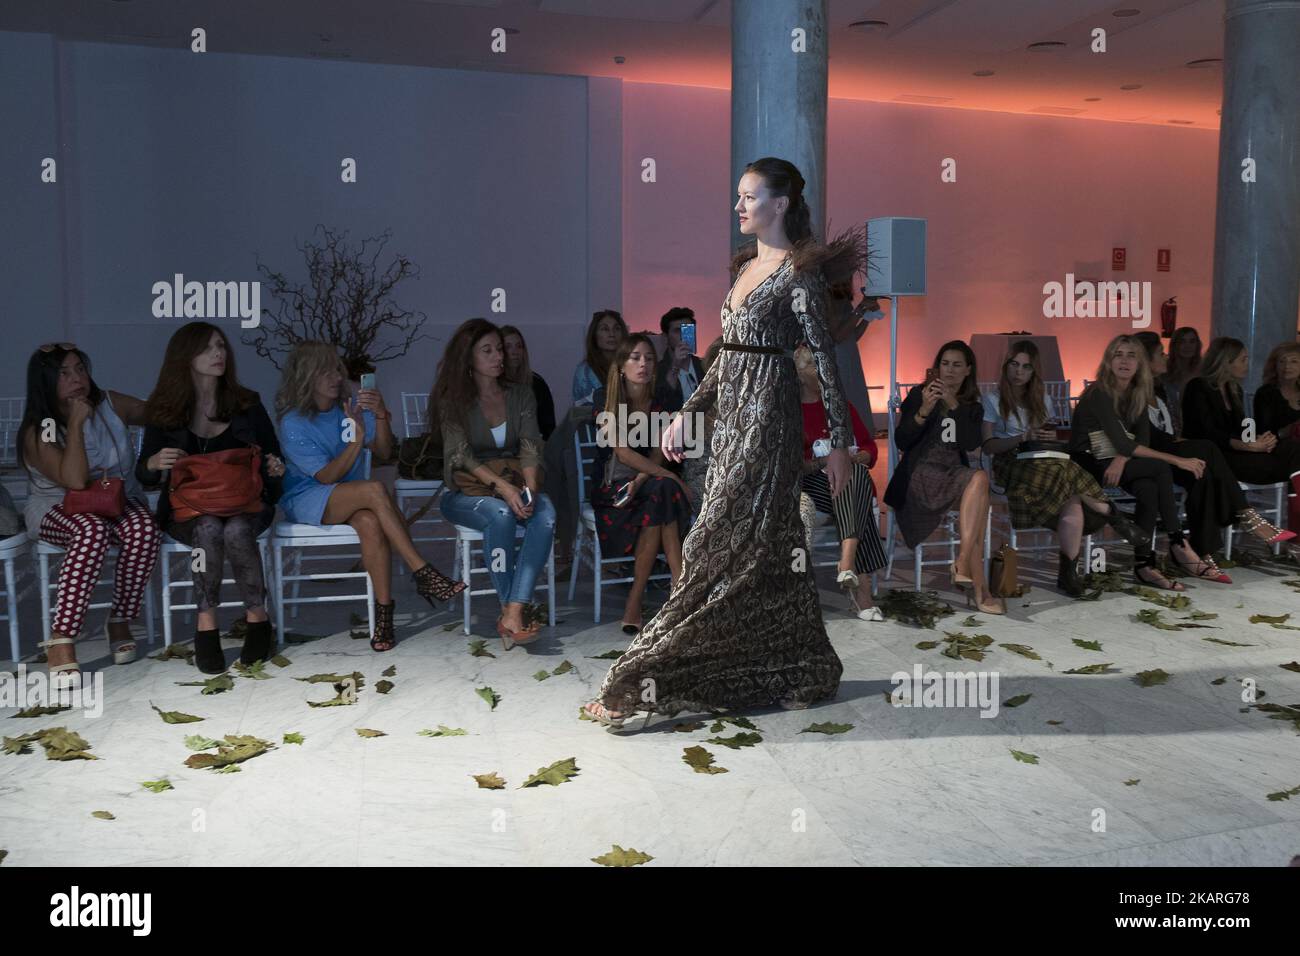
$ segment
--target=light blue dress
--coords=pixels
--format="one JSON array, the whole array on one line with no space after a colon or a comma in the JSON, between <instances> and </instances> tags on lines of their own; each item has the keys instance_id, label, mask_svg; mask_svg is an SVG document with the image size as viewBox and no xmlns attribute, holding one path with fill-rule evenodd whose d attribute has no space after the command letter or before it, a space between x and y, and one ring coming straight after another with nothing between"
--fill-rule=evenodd
<instances>
[{"instance_id":1,"label":"light blue dress","mask_svg":"<svg viewBox=\"0 0 1300 956\"><path fill-rule=\"evenodd\" d=\"M313 476L345 450L346 444L343 438L343 423L345 418L342 408L336 407L311 417L295 412L288 412L280 422L280 438L286 466L280 505L289 521L320 526L329 497L336 484L322 484ZM362 410L365 432L364 444L369 446L375 436L377 423L372 412ZM365 479L365 452L359 455L343 481Z\"/></svg>"}]
</instances>

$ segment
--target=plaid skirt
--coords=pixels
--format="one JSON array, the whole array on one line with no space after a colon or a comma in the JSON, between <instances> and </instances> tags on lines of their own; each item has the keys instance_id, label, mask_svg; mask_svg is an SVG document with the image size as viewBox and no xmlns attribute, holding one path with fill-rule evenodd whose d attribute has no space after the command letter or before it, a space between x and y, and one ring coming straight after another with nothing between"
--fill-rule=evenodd
<instances>
[{"instance_id":1,"label":"plaid skirt","mask_svg":"<svg viewBox=\"0 0 1300 956\"><path fill-rule=\"evenodd\" d=\"M1017 459L1014 452L1005 452L993 458L994 481L1005 490L1012 525L1017 531L1038 528L1055 529L1066 502L1074 496L1085 496L1102 501L1107 500L1100 486L1093 476L1071 459ZM1085 533L1094 532L1105 523L1105 516L1085 506L1083 510Z\"/></svg>"}]
</instances>

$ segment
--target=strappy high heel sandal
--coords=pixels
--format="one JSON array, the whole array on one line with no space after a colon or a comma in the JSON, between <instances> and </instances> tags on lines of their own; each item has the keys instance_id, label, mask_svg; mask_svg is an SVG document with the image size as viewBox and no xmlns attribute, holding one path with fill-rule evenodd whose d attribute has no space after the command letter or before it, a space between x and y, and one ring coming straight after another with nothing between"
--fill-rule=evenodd
<instances>
[{"instance_id":1,"label":"strappy high heel sandal","mask_svg":"<svg viewBox=\"0 0 1300 956\"><path fill-rule=\"evenodd\" d=\"M530 644L540 637L541 626L536 622L526 626L521 630L514 630L505 625L503 615L499 615L496 626L498 634L502 640L503 650L510 650L513 646Z\"/></svg>"},{"instance_id":2,"label":"strappy high heel sandal","mask_svg":"<svg viewBox=\"0 0 1300 956\"><path fill-rule=\"evenodd\" d=\"M1170 559L1181 569L1194 578L1228 584L1232 583L1230 578L1209 559L1197 555L1195 563L1188 563L1181 560L1172 546L1169 552Z\"/></svg>"},{"instance_id":3,"label":"strappy high heel sandal","mask_svg":"<svg viewBox=\"0 0 1300 956\"><path fill-rule=\"evenodd\" d=\"M81 674L79 663L75 660L55 665L47 664L48 671L52 690L72 689L79 685ZM59 637L42 642L37 646L47 649L54 646L69 645L75 645L75 639L67 637Z\"/></svg>"},{"instance_id":4,"label":"strappy high heel sandal","mask_svg":"<svg viewBox=\"0 0 1300 956\"><path fill-rule=\"evenodd\" d=\"M1205 566L1205 572L1199 576L1204 579L1223 584L1233 584L1231 577L1221 570L1213 559L1213 556L1208 554L1201 557L1201 561Z\"/></svg>"},{"instance_id":5,"label":"strappy high heel sandal","mask_svg":"<svg viewBox=\"0 0 1300 956\"><path fill-rule=\"evenodd\" d=\"M965 588L973 584L973 579L961 573L960 572L956 563L950 564L950 577L953 587L958 590L965 590Z\"/></svg>"},{"instance_id":6,"label":"strappy high heel sandal","mask_svg":"<svg viewBox=\"0 0 1300 956\"><path fill-rule=\"evenodd\" d=\"M396 644L394 628L395 601L391 601L386 604L375 602L375 627L369 643L372 650L378 652L386 652L395 648Z\"/></svg>"},{"instance_id":7,"label":"strappy high heel sandal","mask_svg":"<svg viewBox=\"0 0 1300 956\"><path fill-rule=\"evenodd\" d=\"M465 581L454 581L444 575L431 564L426 564L412 573L418 594L436 608L435 599L440 602L448 602L466 588Z\"/></svg>"},{"instance_id":8,"label":"strappy high heel sandal","mask_svg":"<svg viewBox=\"0 0 1300 956\"><path fill-rule=\"evenodd\" d=\"M1297 537L1295 532L1277 527L1269 522L1252 507L1238 514L1238 531L1256 536L1269 545L1291 540Z\"/></svg>"},{"instance_id":9,"label":"strappy high heel sandal","mask_svg":"<svg viewBox=\"0 0 1300 956\"><path fill-rule=\"evenodd\" d=\"M106 622L104 631L105 637L109 644L115 665L123 665L136 661L138 649L134 638L129 638L114 646L114 639L109 629L110 624L126 624L129 632L129 621L120 618L116 619L110 617Z\"/></svg>"},{"instance_id":10,"label":"strappy high heel sandal","mask_svg":"<svg viewBox=\"0 0 1300 956\"><path fill-rule=\"evenodd\" d=\"M591 701L582 708L583 713L590 719L604 726L607 731L620 733L639 732L646 728L653 716L653 711L646 712L645 718L639 727L631 728L624 726L636 716L635 712L624 714L614 717L598 698Z\"/></svg>"}]
</instances>

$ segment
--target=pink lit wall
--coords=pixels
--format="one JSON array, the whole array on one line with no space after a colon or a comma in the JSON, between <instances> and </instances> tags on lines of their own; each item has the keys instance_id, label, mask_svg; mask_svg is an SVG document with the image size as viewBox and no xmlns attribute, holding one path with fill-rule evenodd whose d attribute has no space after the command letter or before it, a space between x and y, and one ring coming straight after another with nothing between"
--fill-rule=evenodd
<instances>
[{"instance_id":1,"label":"pink lit wall","mask_svg":"<svg viewBox=\"0 0 1300 956\"><path fill-rule=\"evenodd\" d=\"M1058 336L1065 373L1078 389L1083 378L1092 378L1106 340L1132 328L1130 319L1044 318L1042 284L1066 277L1151 282L1152 328L1159 330L1159 304L1173 294L1178 296L1178 320L1208 335L1218 134L1207 131L832 99L829 117L828 210L832 232L877 215L928 218L928 296L901 300L899 379L917 381L941 342L977 333L1022 330ZM719 334L735 183L729 182L729 94L725 91L627 83L624 90L623 312L634 328L652 325L671 304L695 308L704 343ZM888 383L888 323L876 322L859 343L869 386ZM656 159L657 183L640 183L639 170L644 157ZM1128 269L1111 273L1111 247L1127 247ZM1157 248L1172 249L1172 271L1156 272ZM941 162L956 159L956 183L941 182ZM881 392L872 392L873 407L882 410Z\"/></svg>"}]
</instances>

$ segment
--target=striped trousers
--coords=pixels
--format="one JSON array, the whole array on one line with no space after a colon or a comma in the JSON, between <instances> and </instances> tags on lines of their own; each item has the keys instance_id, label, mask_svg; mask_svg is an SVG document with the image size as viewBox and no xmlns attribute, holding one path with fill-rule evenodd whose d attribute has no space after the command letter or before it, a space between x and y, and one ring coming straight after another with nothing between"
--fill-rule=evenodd
<instances>
[{"instance_id":1,"label":"striped trousers","mask_svg":"<svg viewBox=\"0 0 1300 956\"><path fill-rule=\"evenodd\" d=\"M854 463L851 467L849 484L835 500L831 499L828 478L823 470L802 476L802 490L809 495L818 511L832 515L841 541L847 538L857 538L858 542L854 557L853 568L858 575L871 573L886 566L887 560L873 506L875 491L869 470L862 464Z\"/></svg>"}]
</instances>

